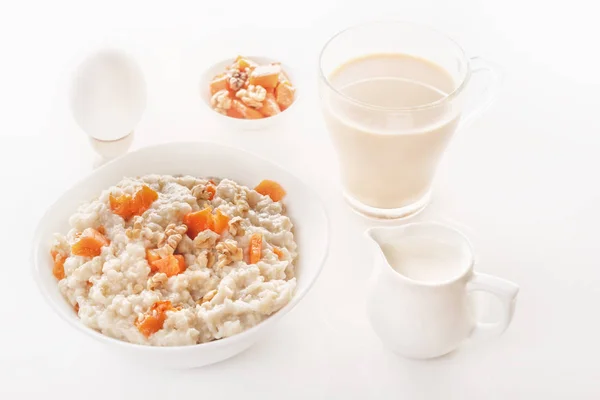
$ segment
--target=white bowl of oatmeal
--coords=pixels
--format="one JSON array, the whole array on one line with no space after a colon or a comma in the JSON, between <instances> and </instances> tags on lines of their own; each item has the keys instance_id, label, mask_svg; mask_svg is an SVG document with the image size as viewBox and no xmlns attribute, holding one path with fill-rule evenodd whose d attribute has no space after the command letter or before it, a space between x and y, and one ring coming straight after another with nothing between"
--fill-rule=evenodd
<instances>
[{"instance_id":1,"label":"white bowl of oatmeal","mask_svg":"<svg viewBox=\"0 0 600 400\"><path fill-rule=\"evenodd\" d=\"M287 107L282 109L275 115L263 115L263 117L256 119L241 118L229 116L225 110L223 114L216 111L213 99L215 93L211 93L211 82L218 76L223 74L236 60L236 58L232 58L221 61L214 64L205 70L201 76L199 86L200 97L213 116L227 126L243 130L259 130L271 127L278 123L283 119L288 117L296 108L299 96L298 87L298 77L290 66L273 58L258 56L249 56L244 58L263 66L267 66L273 64L277 64L284 75L286 80L290 82L293 88L292 102ZM230 97L236 101L241 101L230 94ZM253 111L251 106L249 111ZM232 109L236 107L231 106Z\"/></svg>"},{"instance_id":2,"label":"white bowl of oatmeal","mask_svg":"<svg viewBox=\"0 0 600 400\"><path fill-rule=\"evenodd\" d=\"M319 197L299 180L276 165L241 150L210 143L172 143L145 148L126 155L96 170L68 191L46 212L36 231L32 256L34 276L48 303L65 320L78 330L141 361L169 367L197 367L221 361L246 349L266 333L269 327L298 303L314 283L325 261L328 245L328 221Z\"/></svg>"}]
</instances>

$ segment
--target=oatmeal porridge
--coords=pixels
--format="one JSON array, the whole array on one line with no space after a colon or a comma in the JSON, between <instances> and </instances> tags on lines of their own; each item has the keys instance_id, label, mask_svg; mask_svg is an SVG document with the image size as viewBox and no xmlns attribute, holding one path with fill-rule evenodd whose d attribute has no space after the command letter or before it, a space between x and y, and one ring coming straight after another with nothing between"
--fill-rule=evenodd
<instances>
[{"instance_id":1,"label":"oatmeal porridge","mask_svg":"<svg viewBox=\"0 0 600 400\"><path fill-rule=\"evenodd\" d=\"M138 178L125 178L115 186L103 191L97 199L82 205L69 221L71 228L66 235L56 233L51 252L54 263L53 275L57 278L60 291L74 309L83 324L108 336L132 343L160 346L189 345L203 343L237 334L257 324L286 305L293 296L296 284L294 265L297 255L291 221L286 215L282 201L285 191L276 182L264 180L253 190L227 179L206 179L187 176L148 175Z\"/></svg>"}]
</instances>

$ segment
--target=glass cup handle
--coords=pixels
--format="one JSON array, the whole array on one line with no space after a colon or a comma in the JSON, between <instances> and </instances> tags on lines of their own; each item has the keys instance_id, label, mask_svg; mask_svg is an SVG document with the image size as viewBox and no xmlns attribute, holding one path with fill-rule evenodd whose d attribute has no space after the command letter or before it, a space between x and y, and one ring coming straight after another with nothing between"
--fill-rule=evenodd
<instances>
[{"instance_id":1,"label":"glass cup handle","mask_svg":"<svg viewBox=\"0 0 600 400\"><path fill-rule=\"evenodd\" d=\"M486 110L492 103L495 98L501 83L502 77L497 66L479 57L472 57L469 61L471 68L471 75L467 90L474 84L472 83L480 78L487 77L487 81L482 88L471 96L467 95L467 98L472 98L472 101L466 100L472 103L471 107L467 106L467 110L462 117L458 128L461 129L472 123L474 119Z\"/></svg>"},{"instance_id":2,"label":"glass cup handle","mask_svg":"<svg viewBox=\"0 0 600 400\"><path fill-rule=\"evenodd\" d=\"M477 322L475 328L472 333L472 336L480 336L499 335L503 333L509 326L513 316L516 302L516 297L518 293L519 289L518 285L509 281L490 275L474 272L470 280L467 284L467 292L479 291L483 291L491 294L497 297L501 302L503 310L500 321L492 323Z\"/></svg>"}]
</instances>

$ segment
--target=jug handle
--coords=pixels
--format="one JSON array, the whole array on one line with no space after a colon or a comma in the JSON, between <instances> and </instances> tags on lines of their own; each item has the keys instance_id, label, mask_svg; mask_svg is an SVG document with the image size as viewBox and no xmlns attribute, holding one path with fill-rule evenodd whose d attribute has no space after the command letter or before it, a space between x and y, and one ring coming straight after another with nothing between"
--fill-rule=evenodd
<instances>
[{"instance_id":1,"label":"jug handle","mask_svg":"<svg viewBox=\"0 0 600 400\"><path fill-rule=\"evenodd\" d=\"M477 322L475 328L472 333L472 336L477 336L500 335L507 329L512 319L515 309L516 297L520 288L515 283L493 276L481 273L474 273L467 284L467 292L481 291L489 293L495 296L500 300L503 309L500 321L492 323Z\"/></svg>"},{"instance_id":2,"label":"jug handle","mask_svg":"<svg viewBox=\"0 0 600 400\"><path fill-rule=\"evenodd\" d=\"M472 96L467 96L473 98L472 104L477 104L468 108L467 112L463 114L458 127L459 131L469 125L492 104L501 85L502 77L499 67L488 61L480 57L472 57L469 61L471 68L471 76L467 86L468 91L475 80L479 77L488 76L487 84Z\"/></svg>"}]
</instances>

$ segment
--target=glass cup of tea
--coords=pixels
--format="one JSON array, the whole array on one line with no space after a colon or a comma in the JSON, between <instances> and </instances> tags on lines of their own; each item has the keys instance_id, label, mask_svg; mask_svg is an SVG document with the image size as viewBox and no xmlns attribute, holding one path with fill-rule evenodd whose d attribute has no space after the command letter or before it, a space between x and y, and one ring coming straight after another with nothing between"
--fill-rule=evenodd
<instances>
[{"instance_id":1,"label":"glass cup of tea","mask_svg":"<svg viewBox=\"0 0 600 400\"><path fill-rule=\"evenodd\" d=\"M338 33L326 43L320 55L320 92L322 113L338 156L345 199L354 209L363 215L388 219L409 217L423 210L429 202L436 169L454 132L489 105L499 83L498 75L488 63L479 58L468 58L458 44L443 34L422 25L395 21L369 23L349 28ZM467 99L473 90L467 90L476 75L483 77L477 98Z\"/></svg>"},{"instance_id":2,"label":"glass cup of tea","mask_svg":"<svg viewBox=\"0 0 600 400\"><path fill-rule=\"evenodd\" d=\"M93 148L101 158L94 163L98 165L127 152L133 140L133 130L140 121L146 106L146 83L141 69L135 60L129 55L121 50L107 48L97 51L90 55L79 65L73 77L70 95L70 105L73 116L78 125L89 137Z\"/></svg>"}]
</instances>

